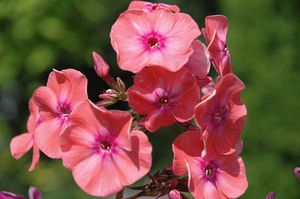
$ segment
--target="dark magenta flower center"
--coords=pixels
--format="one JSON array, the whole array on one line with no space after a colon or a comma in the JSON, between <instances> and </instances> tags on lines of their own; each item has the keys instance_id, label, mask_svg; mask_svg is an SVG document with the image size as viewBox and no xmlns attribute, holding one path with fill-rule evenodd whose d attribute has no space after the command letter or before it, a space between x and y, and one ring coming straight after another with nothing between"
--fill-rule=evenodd
<instances>
[{"instance_id":1,"label":"dark magenta flower center","mask_svg":"<svg viewBox=\"0 0 300 199\"><path fill-rule=\"evenodd\" d=\"M159 46L159 40L155 37L150 37L147 42L147 43L151 49L155 48Z\"/></svg>"},{"instance_id":2,"label":"dark magenta flower center","mask_svg":"<svg viewBox=\"0 0 300 199\"><path fill-rule=\"evenodd\" d=\"M214 124L218 126L222 126L224 122L229 116L229 109L225 106L217 108L215 112L213 113L212 117Z\"/></svg>"},{"instance_id":3,"label":"dark magenta flower center","mask_svg":"<svg viewBox=\"0 0 300 199\"><path fill-rule=\"evenodd\" d=\"M213 181L215 181L216 175L216 171L217 169L215 164L211 163L209 163L205 168L205 176L208 180Z\"/></svg>"},{"instance_id":4,"label":"dark magenta flower center","mask_svg":"<svg viewBox=\"0 0 300 199\"><path fill-rule=\"evenodd\" d=\"M112 146L111 143L107 142L108 141L104 141L100 143L100 146L102 150L110 150Z\"/></svg>"},{"instance_id":5,"label":"dark magenta flower center","mask_svg":"<svg viewBox=\"0 0 300 199\"><path fill-rule=\"evenodd\" d=\"M159 99L159 102L163 105L168 104L169 100L167 97L163 97Z\"/></svg>"}]
</instances>

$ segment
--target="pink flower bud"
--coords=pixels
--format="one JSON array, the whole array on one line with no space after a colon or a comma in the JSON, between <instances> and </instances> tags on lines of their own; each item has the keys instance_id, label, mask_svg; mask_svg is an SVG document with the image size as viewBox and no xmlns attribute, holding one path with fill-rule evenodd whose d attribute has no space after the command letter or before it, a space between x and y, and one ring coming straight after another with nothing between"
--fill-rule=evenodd
<instances>
[{"instance_id":1,"label":"pink flower bud","mask_svg":"<svg viewBox=\"0 0 300 199\"><path fill-rule=\"evenodd\" d=\"M266 199L275 199L275 192L271 191L273 192L271 192L267 195Z\"/></svg>"},{"instance_id":2,"label":"pink flower bud","mask_svg":"<svg viewBox=\"0 0 300 199\"><path fill-rule=\"evenodd\" d=\"M175 189L174 189L170 191L169 194L169 198L172 199L182 199L182 197L179 191Z\"/></svg>"},{"instance_id":3,"label":"pink flower bud","mask_svg":"<svg viewBox=\"0 0 300 199\"><path fill-rule=\"evenodd\" d=\"M104 78L108 76L109 74L109 66L99 54L95 52L92 53L92 54L94 62L94 68L96 72L99 77Z\"/></svg>"}]
</instances>

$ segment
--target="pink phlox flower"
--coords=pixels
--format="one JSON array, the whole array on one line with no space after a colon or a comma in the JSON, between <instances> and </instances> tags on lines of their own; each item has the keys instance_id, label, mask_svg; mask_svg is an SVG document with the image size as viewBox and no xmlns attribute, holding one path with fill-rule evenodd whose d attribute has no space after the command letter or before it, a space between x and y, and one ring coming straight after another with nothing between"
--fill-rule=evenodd
<instances>
[{"instance_id":1,"label":"pink phlox flower","mask_svg":"<svg viewBox=\"0 0 300 199\"><path fill-rule=\"evenodd\" d=\"M68 125L70 125L71 121L69 117L72 112L78 104L87 99L87 80L85 76L80 72L76 70L72 69L67 69L61 71L55 70L51 72L48 79L47 86L42 86L36 89L33 98L39 109L40 114L43 119L43 121L36 130L35 135L35 140L37 145L40 149L44 153L51 158L61 158L61 152L59 144L59 136Z\"/></svg>"},{"instance_id":2,"label":"pink phlox flower","mask_svg":"<svg viewBox=\"0 0 300 199\"><path fill-rule=\"evenodd\" d=\"M176 12L176 13L180 11L180 8L176 5L170 5L162 3L153 3L144 1L136 0L137 1L132 1L129 5L128 10L143 10L145 12L152 12L153 10L160 9L164 9L164 10Z\"/></svg>"},{"instance_id":3,"label":"pink phlox flower","mask_svg":"<svg viewBox=\"0 0 300 199\"><path fill-rule=\"evenodd\" d=\"M116 110L108 110L98 107L87 100L77 107L70 116L73 124L66 128L60 139L60 143L62 151L62 158L64 166L71 170L74 178L79 187L87 193L95 196L104 197L117 193L126 186L130 185L148 173L150 169L152 161L151 153L152 147L147 137L142 131L136 130L130 132L132 123L132 117L128 112Z\"/></svg>"},{"instance_id":4,"label":"pink phlox flower","mask_svg":"<svg viewBox=\"0 0 300 199\"><path fill-rule=\"evenodd\" d=\"M128 102L132 109L138 113L147 116L144 122L145 128L151 132L155 132L162 126L169 126L177 121L181 122L185 122L193 118L194 114L194 107L200 102L200 92L193 75L184 67L176 72L172 72L160 67L153 67L145 68L134 76L134 85L127 90Z\"/></svg>"},{"instance_id":5,"label":"pink phlox flower","mask_svg":"<svg viewBox=\"0 0 300 199\"><path fill-rule=\"evenodd\" d=\"M147 13L141 10L129 10L121 14L113 26L110 34L112 46L117 53L117 59L120 69L136 73L145 67L154 65L163 67L170 71L177 71L188 61L189 57L193 52L191 45L194 40L201 34L197 24L189 15L182 13L174 13L161 9L157 9L149 13Z\"/></svg>"},{"instance_id":6,"label":"pink phlox flower","mask_svg":"<svg viewBox=\"0 0 300 199\"><path fill-rule=\"evenodd\" d=\"M213 16L208 16L205 18L205 22L206 28L202 28L202 32L208 44L208 51L210 52L211 60L217 72L222 76L226 75L228 73L232 73L232 69L231 64L230 55L226 42L226 36L228 28L228 21L226 17L222 15L211 15Z\"/></svg>"},{"instance_id":7,"label":"pink phlox flower","mask_svg":"<svg viewBox=\"0 0 300 199\"><path fill-rule=\"evenodd\" d=\"M182 134L177 137L172 146L174 154L173 167L174 174L180 176L188 174L189 181L188 186L190 193L197 199L208 199L212 198L217 199L223 199L236 198L242 195L246 190L248 186L244 164L242 159L235 153L228 155L219 154L213 147L206 147L209 143L204 144L201 133L197 131L190 131Z\"/></svg>"},{"instance_id":8,"label":"pink phlox flower","mask_svg":"<svg viewBox=\"0 0 300 199\"><path fill-rule=\"evenodd\" d=\"M27 122L27 128L28 132L19 135L14 137L11 141L10 144L10 150L12 155L15 159L19 159L20 158L32 148L33 148L33 153L31 167L30 165L29 171L30 171L34 170L37 166L39 161L40 156L40 152L39 149L36 144L34 138L36 128L42 121L42 119L38 111L38 108L31 97L29 101L29 107L30 115Z\"/></svg>"},{"instance_id":9,"label":"pink phlox flower","mask_svg":"<svg viewBox=\"0 0 300 199\"><path fill-rule=\"evenodd\" d=\"M26 198L22 195L17 195L13 193L2 191L0 193L0 199L24 199ZM35 187L30 187L28 191L29 199L41 199L41 192Z\"/></svg>"},{"instance_id":10,"label":"pink phlox flower","mask_svg":"<svg viewBox=\"0 0 300 199\"><path fill-rule=\"evenodd\" d=\"M236 147L243 129L247 113L246 107L243 103L240 96L240 92L245 88L244 84L233 74L227 74L217 82L216 86L212 93L204 100L200 102L197 106L195 110L195 120L198 125L202 128L203 132L204 139L211 139L214 145L218 152L224 154L228 154L236 151Z\"/></svg>"}]
</instances>

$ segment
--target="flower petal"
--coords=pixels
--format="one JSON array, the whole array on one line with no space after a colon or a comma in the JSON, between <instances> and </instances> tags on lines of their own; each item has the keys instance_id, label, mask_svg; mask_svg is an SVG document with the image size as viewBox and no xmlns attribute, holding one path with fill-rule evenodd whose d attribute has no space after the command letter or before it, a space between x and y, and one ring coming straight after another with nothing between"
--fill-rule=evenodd
<instances>
[{"instance_id":1,"label":"flower petal","mask_svg":"<svg viewBox=\"0 0 300 199\"><path fill-rule=\"evenodd\" d=\"M10 144L10 148L12 156L16 159L18 159L20 158L32 148L34 142L33 135L32 133L23 133L23 134L16 136L11 140Z\"/></svg>"}]
</instances>

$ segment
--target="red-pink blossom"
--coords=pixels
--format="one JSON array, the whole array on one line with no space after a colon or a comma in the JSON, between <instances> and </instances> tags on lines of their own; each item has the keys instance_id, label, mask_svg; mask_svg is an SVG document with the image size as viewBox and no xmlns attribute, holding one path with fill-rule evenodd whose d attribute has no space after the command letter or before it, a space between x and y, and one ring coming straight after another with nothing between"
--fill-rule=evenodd
<instances>
[{"instance_id":1,"label":"red-pink blossom","mask_svg":"<svg viewBox=\"0 0 300 199\"><path fill-rule=\"evenodd\" d=\"M28 132L19 135L14 137L11 141L10 144L10 149L11 153L14 158L18 159L20 158L32 148L33 148L33 153L31 167L30 165L29 171L30 171L34 170L37 166L39 161L40 156L40 152L39 149L36 144L34 138L36 128L42 121L42 119L38 111L38 108L31 97L29 101L29 107L30 115L27 122L27 128Z\"/></svg>"},{"instance_id":2,"label":"red-pink blossom","mask_svg":"<svg viewBox=\"0 0 300 199\"><path fill-rule=\"evenodd\" d=\"M156 9L149 13L139 10L129 10L121 14L113 26L110 34L112 46L117 53L117 59L120 69L136 73L145 67L154 65L163 67L171 71L178 71L188 60L189 56L193 53L193 49L191 47L191 43L201 34L197 24L189 15L182 13L174 13L161 9Z\"/></svg>"},{"instance_id":3,"label":"red-pink blossom","mask_svg":"<svg viewBox=\"0 0 300 199\"><path fill-rule=\"evenodd\" d=\"M173 167L174 174L180 176L188 174L189 181L188 186L190 193L197 199L205 199L218 198L223 199L236 198L242 195L246 190L248 186L243 160L235 153L228 155L222 155L212 148L205 146L210 144L208 143L204 144L201 133L197 131L190 131L184 133L177 137L172 146L174 154Z\"/></svg>"},{"instance_id":4,"label":"red-pink blossom","mask_svg":"<svg viewBox=\"0 0 300 199\"><path fill-rule=\"evenodd\" d=\"M148 173L151 166L152 160L151 155L152 147L147 137L142 131L134 130L130 133L132 122L132 117L128 112L116 110L107 110L96 106L87 100L79 105L70 116L73 124L66 128L60 139L60 143L62 150L62 158L64 166L71 170L76 183L86 192L95 196L105 197L118 192L126 186L130 185Z\"/></svg>"},{"instance_id":5,"label":"red-pink blossom","mask_svg":"<svg viewBox=\"0 0 300 199\"><path fill-rule=\"evenodd\" d=\"M200 100L200 92L193 75L184 67L176 72L172 72L160 67L148 67L150 68L145 68L134 76L134 85L128 89L127 93L129 105L138 113L147 116L144 122L146 129L153 133L162 126L169 126L177 121L181 122L185 122L193 118L194 114L194 108Z\"/></svg>"},{"instance_id":6,"label":"red-pink blossom","mask_svg":"<svg viewBox=\"0 0 300 199\"><path fill-rule=\"evenodd\" d=\"M87 99L87 80L85 76L80 72L76 70L72 69L67 69L61 71L55 70L51 72L48 79L47 86L42 86L36 89L34 94L33 99L39 108L39 112L43 120L36 130L35 135L35 140L37 145L43 153L52 158L61 158L61 152L59 144L59 136L63 131L72 121L68 118L72 112L78 104Z\"/></svg>"},{"instance_id":7,"label":"red-pink blossom","mask_svg":"<svg viewBox=\"0 0 300 199\"><path fill-rule=\"evenodd\" d=\"M231 64L230 55L226 42L226 38L228 27L228 21L226 17L222 15L211 15L213 16L208 16L205 18L205 22L206 28L202 28L202 32L208 44L208 50L210 53L211 59L214 66L217 72L222 76L226 75L228 73L232 73L232 69Z\"/></svg>"},{"instance_id":8,"label":"red-pink blossom","mask_svg":"<svg viewBox=\"0 0 300 199\"><path fill-rule=\"evenodd\" d=\"M247 113L246 107L242 101L240 96L240 92L246 87L235 75L231 74L227 74L217 82L215 88L211 94L201 102L197 106L195 110L195 120L197 124L201 127L203 131L203 135L205 139L210 139L219 153L226 154L233 153L236 149L236 145L240 140L240 136L242 132L244 125Z\"/></svg>"},{"instance_id":9,"label":"red-pink blossom","mask_svg":"<svg viewBox=\"0 0 300 199\"><path fill-rule=\"evenodd\" d=\"M180 10L178 6L176 5L170 5L162 3L154 3L143 1L136 0L131 2L128 8L128 10L143 10L145 12L152 12L154 10L159 9L163 9L168 11L179 12Z\"/></svg>"}]
</instances>

